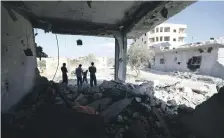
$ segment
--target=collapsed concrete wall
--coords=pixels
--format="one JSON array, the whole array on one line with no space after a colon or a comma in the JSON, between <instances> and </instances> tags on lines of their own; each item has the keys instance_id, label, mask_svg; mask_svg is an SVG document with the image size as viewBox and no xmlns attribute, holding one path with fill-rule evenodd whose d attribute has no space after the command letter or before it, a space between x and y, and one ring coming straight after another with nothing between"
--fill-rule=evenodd
<instances>
[{"instance_id":1,"label":"collapsed concrete wall","mask_svg":"<svg viewBox=\"0 0 224 138\"><path fill-rule=\"evenodd\" d=\"M1 3L2 26L1 34L2 38L1 51L1 78L2 76L1 83L1 102L2 112L6 112L19 102L27 93L31 91L35 83L36 59L35 45L32 25L29 21L19 14L13 11L9 14L5 7ZM16 18L13 21L12 14L14 14Z\"/></svg>"}]
</instances>

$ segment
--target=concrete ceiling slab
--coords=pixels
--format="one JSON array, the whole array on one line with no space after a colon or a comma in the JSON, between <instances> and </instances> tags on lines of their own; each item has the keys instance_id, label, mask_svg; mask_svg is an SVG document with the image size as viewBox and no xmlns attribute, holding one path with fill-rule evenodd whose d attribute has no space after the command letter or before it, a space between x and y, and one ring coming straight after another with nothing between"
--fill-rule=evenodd
<instances>
[{"instance_id":1,"label":"concrete ceiling slab","mask_svg":"<svg viewBox=\"0 0 224 138\"><path fill-rule=\"evenodd\" d=\"M4 2L4 4L23 15L27 17L32 23L34 28L38 28L43 29L48 32L63 34L88 35L107 36L120 31L126 34L128 38L135 38L140 36L151 29L153 27L161 23L182 10L183 9L193 3L188 1L22 1L24 2L19 1L17 2Z\"/></svg>"}]
</instances>

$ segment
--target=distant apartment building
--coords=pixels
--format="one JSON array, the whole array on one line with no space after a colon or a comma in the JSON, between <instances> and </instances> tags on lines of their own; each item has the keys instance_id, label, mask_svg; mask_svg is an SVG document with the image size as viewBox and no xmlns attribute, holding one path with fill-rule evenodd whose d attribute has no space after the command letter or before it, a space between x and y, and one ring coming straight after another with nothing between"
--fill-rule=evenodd
<instances>
[{"instance_id":1,"label":"distant apartment building","mask_svg":"<svg viewBox=\"0 0 224 138\"><path fill-rule=\"evenodd\" d=\"M161 24L152 29L151 30L135 40L134 39L134 44L139 46L148 47L162 43L167 42L171 44L169 45L176 46L177 46L185 44L184 38L185 39L187 35L186 33L187 25L181 24L176 24L164 23L162 24Z\"/></svg>"}]
</instances>

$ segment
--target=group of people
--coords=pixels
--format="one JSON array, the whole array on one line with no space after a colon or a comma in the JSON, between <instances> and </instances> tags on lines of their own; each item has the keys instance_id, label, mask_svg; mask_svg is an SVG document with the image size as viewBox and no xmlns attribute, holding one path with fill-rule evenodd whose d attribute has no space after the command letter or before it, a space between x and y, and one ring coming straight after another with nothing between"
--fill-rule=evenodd
<instances>
[{"instance_id":1,"label":"group of people","mask_svg":"<svg viewBox=\"0 0 224 138\"><path fill-rule=\"evenodd\" d=\"M88 70L90 73L90 86L92 87L97 85L96 74L96 67L94 66L94 62L92 62L90 67L88 68L90 69L85 71L83 71L82 66L80 63L77 69L76 67L75 73L77 78L77 83L78 87L81 86L82 86L83 82L89 83L88 82L87 78ZM63 63L63 66L61 67L62 75L63 83L68 84L68 79L67 72L68 72L66 67L66 63Z\"/></svg>"}]
</instances>

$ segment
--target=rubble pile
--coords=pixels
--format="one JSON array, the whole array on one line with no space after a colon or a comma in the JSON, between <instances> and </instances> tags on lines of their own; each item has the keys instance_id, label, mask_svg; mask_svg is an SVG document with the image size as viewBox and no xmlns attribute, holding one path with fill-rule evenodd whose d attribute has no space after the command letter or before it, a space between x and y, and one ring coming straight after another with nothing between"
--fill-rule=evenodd
<instances>
[{"instance_id":1,"label":"rubble pile","mask_svg":"<svg viewBox=\"0 0 224 138\"><path fill-rule=\"evenodd\" d=\"M175 76L182 79L190 79L195 81L199 81L211 84L215 84L220 87L223 86L224 86L224 80L222 79L209 76L207 76L195 74L191 72L172 72L171 75L174 76Z\"/></svg>"},{"instance_id":2,"label":"rubble pile","mask_svg":"<svg viewBox=\"0 0 224 138\"><path fill-rule=\"evenodd\" d=\"M164 102L166 102L166 105L170 105L175 106L173 105L177 106L171 110L168 107L169 111L169 112L176 113L178 106L179 105L185 105L188 107L194 108L198 105L205 101L210 97L212 96L212 92L211 94L208 90L197 90L186 87L177 82L178 83L176 83L169 85L162 83L158 84L155 88L154 90L155 92L154 96ZM162 104L161 109L165 110L166 106Z\"/></svg>"},{"instance_id":3,"label":"rubble pile","mask_svg":"<svg viewBox=\"0 0 224 138\"><path fill-rule=\"evenodd\" d=\"M82 87L77 87L72 85L56 84L57 83L47 81L45 84L45 88L37 94L31 94L36 96L35 100L28 104L24 104L27 106L21 111L23 112L20 116L18 111L16 115L20 120L26 118L32 118L32 114L34 114L38 108L44 107L49 105L54 106L61 106L70 110L87 114L99 116L103 118L107 138L148 138L146 137L154 138L182 138L184 137L189 138L190 134L183 126L180 120L181 116L192 113L194 107L202 102L207 98L204 93L197 93L188 88L181 86L179 82L169 85L160 83L156 84L152 81L145 82L139 85L117 81L105 81L100 85L96 87L90 87L87 83Z\"/></svg>"},{"instance_id":4,"label":"rubble pile","mask_svg":"<svg viewBox=\"0 0 224 138\"><path fill-rule=\"evenodd\" d=\"M106 127L106 131L108 138L112 137L121 138L128 138L132 137L137 138L144 138L148 137L152 138L173 137L187 137L189 134L185 132L179 121L178 113L182 112L187 113L192 111L194 109L188 107L184 105L179 105L185 103L180 101L184 99L180 99L178 100L171 96L164 101L158 98L159 97L156 93L163 95L162 91L167 91L167 94L170 95L175 92L174 87L178 84L174 84L171 86L155 86L153 82L149 81L139 85L115 81L104 81L101 85L92 88L85 84L82 88L72 88L73 86L68 86L62 85L61 89L73 106L91 107L95 110L97 114L103 117ZM68 90L71 88L72 90Z\"/></svg>"}]
</instances>

